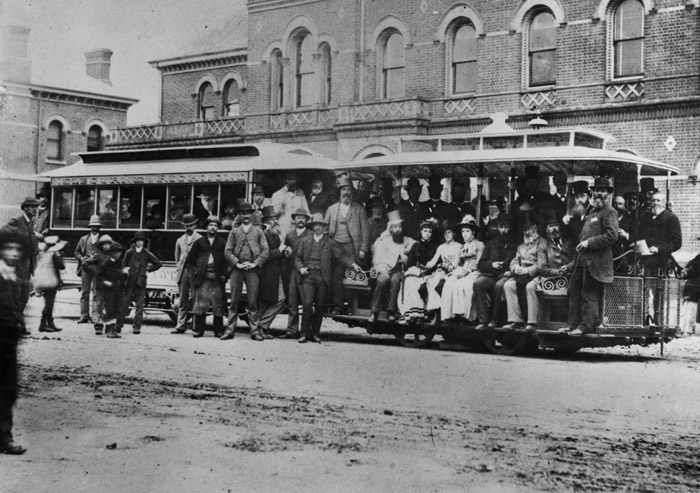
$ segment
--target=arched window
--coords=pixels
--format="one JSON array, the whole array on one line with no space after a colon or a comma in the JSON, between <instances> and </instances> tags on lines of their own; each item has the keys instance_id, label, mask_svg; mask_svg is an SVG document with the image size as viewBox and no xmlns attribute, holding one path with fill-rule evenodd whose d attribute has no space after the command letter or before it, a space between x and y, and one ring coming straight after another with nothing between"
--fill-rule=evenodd
<instances>
[{"instance_id":1,"label":"arched window","mask_svg":"<svg viewBox=\"0 0 700 493\"><path fill-rule=\"evenodd\" d=\"M625 0L618 5L614 12L613 35L613 54L614 76L616 78L643 75L644 11L644 6L640 0Z\"/></svg>"},{"instance_id":2,"label":"arched window","mask_svg":"<svg viewBox=\"0 0 700 493\"><path fill-rule=\"evenodd\" d=\"M215 118L215 103L214 90L212 84L208 82L206 82L200 86L198 100L199 112L198 117L202 120L211 120Z\"/></svg>"},{"instance_id":3,"label":"arched window","mask_svg":"<svg viewBox=\"0 0 700 493\"><path fill-rule=\"evenodd\" d=\"M101 151L104 149L104 145L102 132L102 128L98 125L94 125L89 128L87 140L87 151L90 152Z\"/></svg>"},{"instance_id":4,"label":"arched window","mask_svg":"<svg viewBox=\"0 0 700 493\"><path fill-rule=\"evenodd\" d=\"M331 82L332 80L331 49L329 43L322 43L319 50L321 55L322 87L321 102L323 106L328 106L331 101L332 91L332 86Z\"/></svg>"},{"instance_id":5,"label":"arched window","mask_svg":"<svg viewBox=\"0 0 700 493\"><path fill-rule=\"evenodd\" d=\"M47 150L46 154L48 159L60 161L63 160L63 126L60 121L54 120L49 125L47 131L47 140L46 142Z\"/></svg>"},{"instance_id":6,"label":"arched window","mask_svg":"<svg viewBox=\"0 0 700 493\"><path fill-rule=\"evenodd\" d=\"M296 107L311 106L316 100L314 88L314 78L315 74L313 56L314 49L312 36L307 31L297 37L295 47L295 70L296 92Z\"/></svg>"},{"instance_id":7,"label":"arched window","mask_svg":"<svg viewBox=\"0 0 700 493\"><path fill-rule=\"evenodd\" d=\"M533 15L529 28L528 51L529 73L529 86L536 86L551 85L556 83L556 56L557 34L557 22L553 14L548 11L542 11Z\"/></svg>"},{"instance_id":8,"label":"arched window","mask_svg":"<svg viewBox=\"0 0 700 493\"><path fill-rule=\"evenodd\" d=\"M276 111L280 109L284 106L284 73L282 61L282 54L280 50L274 50L271 55L270 62L270 76L271 98L271 110Z\"/></svg>"},{"instance_id":9,"label":"arched window","mask_svg":"<svg viewBox=\"0 0 700 493\"><path fill-rule=\"evenodd\" d=\"M381 95L383 99L392 99L403 98L405 94L405 82L404 78L405 68L405 54L403 37L398 31L392 31L386 36L382 54L382 93Z\"/></svg>"},{"instance_id":10,"label":"arched window","mask_svg":"<svg viewBox=\"0 0 700 493\"><path fill-rule=\"evenodd\" d=\"M242 96L238 83L235 79L231 79L226 84L224 88L224 102L226 110L226 116L233 117L240 117L240 107Z\"/></svg>"},{"instance_id":11,"label":"arched window","mask_svg":"<svg viewBox=\"0 0 700 493\"><path fill-rule=\"evenodd\" d=\"M452 94L472 93L476 92L477 80L477 39L475 27L469 22L463 21L455 25L451 38L451 90Z\"/></svg>"}]
</instances>

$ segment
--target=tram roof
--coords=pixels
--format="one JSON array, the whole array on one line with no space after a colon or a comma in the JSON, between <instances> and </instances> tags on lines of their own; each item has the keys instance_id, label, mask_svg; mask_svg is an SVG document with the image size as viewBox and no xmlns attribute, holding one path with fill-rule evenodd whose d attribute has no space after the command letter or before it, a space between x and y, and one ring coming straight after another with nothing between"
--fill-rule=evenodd
<instances>
[{"instance_id":1,"label":"tram roof","mask_svg":"<svg viewBox=\"0 0 700 493\"><path fill-rule=\"evenodd\" d=\"M267 170L304 169L322 169L329 170L337 167L338 161L324 156L317 152L302 146L264 142L260 143L216 145L206 146L123 150L77 153L82 160L72 165L44 173L38 176L58 179L62 178L122 176L129 175L157 175L210 174Z\"/></svg>"},{"instance_id":2,"label":"tram roof","mask_svg":"<svg viewBox=\"0 0 700 493\"><path fill-rule=\"evenodd\" d=\"M641 176L663 176L680 174L680 170L675 166L648 159L626 152L591 148L580 146L564 146L562 147L542 147L502 149L453 150L406 152L341 163L336 166L336 170L362 169L369 172L401 167L403 176L426 177L433 173L448 176L508 176L514 168L521 171L526 166L537 165L543 175L551 175L558 171L574 176L614 176L618 174L636 174L639 166Z\"/></svg>"}]
</instances>

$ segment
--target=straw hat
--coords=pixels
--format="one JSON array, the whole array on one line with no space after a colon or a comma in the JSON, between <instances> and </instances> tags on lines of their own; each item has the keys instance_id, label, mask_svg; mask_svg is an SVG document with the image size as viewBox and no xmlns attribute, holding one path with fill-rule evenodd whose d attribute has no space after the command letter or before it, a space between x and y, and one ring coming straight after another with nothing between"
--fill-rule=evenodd
<instances>
[{"instance_id":1,"label":"straw hat","mask_svg":"<svg viewBox=\"0 0 700 493\"><path fill-rule=\"evenodd\" d=\"M88 227L101 227L102 225L99 215L92 215L89 222Z\"/></svg>"},{"instance_id":2,"label":"straw hat","mask_svg":"<svg viewBox=\"0 0 700 493\"><path fill-rule=\"evenodd\" d=\"M60 251L64 248L68 241L60 240L59 235L52 235L50 236L45 236L43 239L44 243L48 246L47 251L52 252L56 252Z\"/></svg>"}]
</instances>

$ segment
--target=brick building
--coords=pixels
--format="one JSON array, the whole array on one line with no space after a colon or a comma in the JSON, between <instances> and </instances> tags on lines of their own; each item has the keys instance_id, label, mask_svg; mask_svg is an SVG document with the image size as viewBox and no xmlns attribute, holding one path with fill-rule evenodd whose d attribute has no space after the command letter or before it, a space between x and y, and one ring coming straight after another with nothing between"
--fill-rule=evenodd
<instances>
[{"instance_id":1,"label":"brick building","mask_svg":"<svg viewBox=\"0 0 700 493\"><path fill-rule=\"evenodd\" d=\"M601 130L618 138L613 147L680 167L685 176L671 183L672 200L684 230L684 250L700 251L700 200L694 184L700 152L700 0L477 0L446 2L439 0L288 0L248 0L246 13L229 20L229 27L210 37L211 47L199 45L197 51L177 58L152 62L162 74L162 103L160 124L114 130L112 145L116 147L177 145L265 140L302 143L336 159L348 160L397 152L401 137L476 133L491 123L490 114L505 113L512 128L524 128L538 111L553 128L579 126ZM243 42L231 40L231 22L248 35Z\"/></svg>"},{"instance_id":2,"label":"brick building","mask_svg":"<svg viewBox=\"0 0 700 493\"><path fill-rule=\"evenodd\" d=\"M0 26L0 37L3 48L0 52L0 187L0 224L19 214L19 205L25 197L34 195L38 185L33 179L34 175L74 163L79 159L71 153L103 149L112 129L125 125L127 109L138 101L120 96L110 82L110 60L112 52L106 48L87 52L84 72L73 74L33 76L31 62L28 53L30 30L22 26L5 24Z\"/></svg>"}]
</instances>

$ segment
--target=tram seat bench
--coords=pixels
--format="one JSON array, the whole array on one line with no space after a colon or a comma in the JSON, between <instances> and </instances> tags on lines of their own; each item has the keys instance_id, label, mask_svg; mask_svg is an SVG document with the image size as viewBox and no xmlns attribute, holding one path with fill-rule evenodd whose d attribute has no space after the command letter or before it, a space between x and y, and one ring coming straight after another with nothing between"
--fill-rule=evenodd
<instances>
[{"instance_id":1,"label":"tram seat bench","mask_svg":"<svg viewBox=\"0 0 700 493\"><path fill-rule=\"evenodd\" d=\"M373 288L368 282L362 282L352 281L345 279L343 283L349 298L349 309L351 314L356 316L367 317L371 314L370 306Z\"/></svg>"},{"instance_id":2,"label":"tram seat bench","mask_svg":"<svg viewBox=\"0 0 700 493\"><path fill-rule=\"evenodd\" d=\"M559 294L555 295L538 292L538 296L541 302L540 307L538 325L545 330L553 330L568 326L568 296Z\"/></svg>"}]
</instances>

